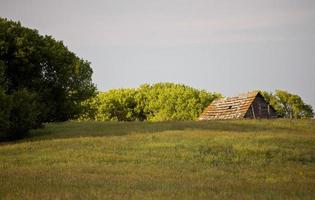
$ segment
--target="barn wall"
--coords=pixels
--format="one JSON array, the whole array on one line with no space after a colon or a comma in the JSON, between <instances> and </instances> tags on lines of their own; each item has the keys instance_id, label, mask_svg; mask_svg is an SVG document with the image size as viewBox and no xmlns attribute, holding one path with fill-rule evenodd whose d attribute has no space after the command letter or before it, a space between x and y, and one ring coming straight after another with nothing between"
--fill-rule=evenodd
<instances>
[{"instance_id":1,"label":"barn wall","mask_svg":"<svg viewBox=\"0 0 315 200\"><path fill-rule=\"evenodd\" d=\"M277 114L275 110L270 106L269 107L269 113L268 110L268 105L267 103L261 95L257 95L255 99L252 104L253 108L251 106L245 115L245 118L276 118L277 116ZM254 115L253 113L254 110Z\"/></svg>"}]
</instances>

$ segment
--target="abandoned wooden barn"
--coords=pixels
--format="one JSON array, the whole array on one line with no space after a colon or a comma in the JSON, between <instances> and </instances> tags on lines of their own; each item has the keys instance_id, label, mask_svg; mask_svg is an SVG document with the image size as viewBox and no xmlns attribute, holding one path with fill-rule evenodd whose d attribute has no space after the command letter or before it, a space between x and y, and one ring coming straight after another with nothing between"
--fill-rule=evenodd
<instances>
[{"instance_id":1,"label":"abandoned wooden barn","mask_svg":"<svg viewBox=\"0 0 315 200\"><path fill-rule=\"evenodd\" d=\"M218 99L213 101L204 111L200 116L198 120L204 120L225 119L238 119L249 118L253 119L266 118L276 118L277 114L273 107L268 104L262 95L258 92L252 92L244 94L238 96Z\"/></svg>"}]
</instances>

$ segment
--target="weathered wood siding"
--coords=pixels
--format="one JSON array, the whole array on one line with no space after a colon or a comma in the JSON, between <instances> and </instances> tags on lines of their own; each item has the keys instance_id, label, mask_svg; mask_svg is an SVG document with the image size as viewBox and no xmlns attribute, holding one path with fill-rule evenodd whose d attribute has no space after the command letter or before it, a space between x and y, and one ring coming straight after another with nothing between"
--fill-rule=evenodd
<instances>
[{"instance_id":1,"label":"weathered wood siding","mask_svg":"<svg viewBox=\"0 0 315 200\"><path fill-rule=\"evenodd\" d=\"M277 114L275 110L269 105L267 103L263 97L259 94L258 94L255 99L252 103L250 107L246 113L244 117L247 118L258 118L256 119L265 118L276 118L277 116Z\"/></svg>"}]
</instances>

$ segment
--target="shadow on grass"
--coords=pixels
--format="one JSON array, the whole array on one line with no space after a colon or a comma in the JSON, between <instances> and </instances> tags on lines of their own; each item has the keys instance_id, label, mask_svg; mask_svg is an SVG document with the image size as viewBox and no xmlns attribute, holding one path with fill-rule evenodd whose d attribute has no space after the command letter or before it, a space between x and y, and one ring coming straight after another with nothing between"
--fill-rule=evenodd
<instances>
[{"instance_id":1,"label":"shadow on grass","mask_svg":"<svg viewBox=\"0 0 315 200\"><path fill-rule=\"evenodd\" d=\"M77 121L58 123L47 123L43 129L32 130L26 140L29 141L47 139L86 137L113 136L121 136L133 133L148 133L168 131L193 130L221 131L234 133L251 132L257 133L264 132L271 132L273 133L282 132L315 131L314 121L310 120L287 120L279 119L277 120L243 120L197 121L180 121L158 122L101 122L91 121L75 122Z\"/></svg>"}]
</instances>

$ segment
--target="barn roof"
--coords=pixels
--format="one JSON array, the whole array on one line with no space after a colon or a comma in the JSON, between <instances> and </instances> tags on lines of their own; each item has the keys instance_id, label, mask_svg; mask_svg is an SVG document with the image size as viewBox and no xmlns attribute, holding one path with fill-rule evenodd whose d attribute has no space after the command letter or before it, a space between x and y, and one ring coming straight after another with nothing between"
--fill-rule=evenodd
<instances>
[{"instance_id":1,"label":"barn roof","mask_svg":"<svg viewBox=\"0 0 315 200\"><path fill-rule=\"evenodd\" d=\"M199 120L220 119L235 119L244 118L246 113L255 99L257 95L262 95L258 92L250 92L248 93L239 95L239 96L230 97L218 99L213 101L204 111L199 118Z\"/></svg>"}]
</instances>

